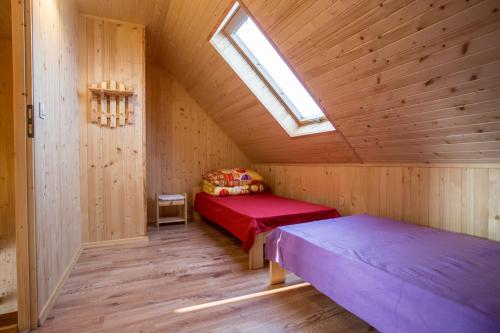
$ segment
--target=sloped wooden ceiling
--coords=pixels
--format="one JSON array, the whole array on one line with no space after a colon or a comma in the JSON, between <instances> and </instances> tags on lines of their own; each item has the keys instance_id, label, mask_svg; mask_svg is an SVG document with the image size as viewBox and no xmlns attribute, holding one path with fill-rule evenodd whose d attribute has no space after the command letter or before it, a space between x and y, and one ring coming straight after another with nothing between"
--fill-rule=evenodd
<instances>
[{"instance_id":1,"label":"sloped wooden ceiling","mask_svg":"<svg viewBox=\"0 0 500 333\"><path fill-rule=\"evenodd\" d=\"M242 1L325 108L327 116L340 131L333 133L290 139L208 42L208 37L232 2L231 0L109 1L86 0L81 2L82 10L119 19L146 23L152 55L171 72L201 105L255 162L357 162L359 156L363 162L500 162L500 24L500 0L413 0L360 1L248 0Z\"/></svg>"}]
</instances>

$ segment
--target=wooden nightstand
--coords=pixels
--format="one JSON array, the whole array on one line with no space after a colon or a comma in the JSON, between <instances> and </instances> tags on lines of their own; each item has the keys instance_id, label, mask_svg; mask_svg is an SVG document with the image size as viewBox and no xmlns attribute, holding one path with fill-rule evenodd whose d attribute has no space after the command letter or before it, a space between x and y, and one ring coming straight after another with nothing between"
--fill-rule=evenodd
<instances>
[{"instance_id":1,"label":"wooden nightstand","mask_svg":"<svg viewBox=\"0 0 500 333\"><path fill-rule=\"evenodd\" d=\"M172 223L183 222L187 225L187 194L185 193L183 194L156 194L156 207L157 205L156 214L157 228L159 228L160 224L167 223ZM176 206L179 215L170 217L160 217L160 207L171 207Z\"/></svg>"}]
</instances>

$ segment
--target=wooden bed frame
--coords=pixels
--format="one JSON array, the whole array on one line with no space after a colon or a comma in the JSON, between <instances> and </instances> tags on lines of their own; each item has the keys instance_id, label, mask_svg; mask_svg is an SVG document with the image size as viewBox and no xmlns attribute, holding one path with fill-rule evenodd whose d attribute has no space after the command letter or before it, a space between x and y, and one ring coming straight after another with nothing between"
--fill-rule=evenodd
<instances>
[{"instance_id":1,"label":"wooden bed frame","mask_svg":"<svg viewBox=\"0 0 500 333\"><path fill-rule=\"evenodd\" d=\"M270 285L285 283L286 279L286 269L282 268L280 264L272 261L269 261Z\"/></svg>"},{"instance_id":2,"label":"wooden bed frame","mask_svg":"<svg viewBox=\"0 0 500 333\"><path fill-rule=\"evenodd\" d=\"M267 235L270 231L262 233L256 235L254 244L253 245L249 252L249 270L255 269L259 269L264 267L264 253L265 239Z\"/></svg>"},{"instance_id":3,"label":"wooden bed frame","mask_svg":"<svg viewBox=\"0 0 500 333\"><path fill-rule=\"evenodd\" d=\"M250 270L264 268L264 251L265 239L267 235L270 231L267 232L261 233L256 235L254 244L253 245L249 252L249 258L248 262ZM200 221L202 218L202 216L194 210L194 205L195 201L196 193L201 192L201 187L193 187L193 195L192 199L193 207L193 221Z\"/></svg>"}]
</instances>

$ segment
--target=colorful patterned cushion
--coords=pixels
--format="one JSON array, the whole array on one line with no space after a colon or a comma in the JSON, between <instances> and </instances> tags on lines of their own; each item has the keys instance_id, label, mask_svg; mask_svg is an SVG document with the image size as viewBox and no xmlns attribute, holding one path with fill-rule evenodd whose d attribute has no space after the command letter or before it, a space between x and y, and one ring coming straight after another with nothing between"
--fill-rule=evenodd
<instances>
[{"instance_id":1,"label":"colorful patterned cushion","mask_svg":"<svg viewBox=\"0 0 500 333\"><path fill-rule=\"evenodd\" d=\"M226 187L230 187L248 185L261 183L263 180L262 176L256 172L248 169L238 168L232 169L221 169L208 172L201 177L208 182L216 186Z\"/></svg>"},{"instance_id":2,"label":"colorful patterned cushion","mask_svg":"<svg viewBox=\"0 0 500 333\"><path fill-rule=\"evenodd\" d=\"M221 196L238 195L242 195L256 193L260 193L264 191L264 186L260 183L249 185L235 186L231 187L227 187L217 186L203 179L202 187L203 191L213 196Z\"/></svg>"}]
</instances>

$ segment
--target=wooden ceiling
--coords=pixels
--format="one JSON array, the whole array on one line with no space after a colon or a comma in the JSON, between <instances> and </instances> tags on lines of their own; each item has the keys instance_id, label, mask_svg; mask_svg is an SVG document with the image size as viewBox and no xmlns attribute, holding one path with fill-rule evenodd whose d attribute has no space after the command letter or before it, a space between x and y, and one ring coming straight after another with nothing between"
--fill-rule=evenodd
<instances>
[{"instance_id":1,"label":"wooden ceiling","mask_svg":"<svg viewBox=\"0 0 500 333\"><path fill-rule=\"evenodd\" d=\"M0 39L10 39L11 37L11 10L10 1L12 0L0 0Z\"/></svg>"},{"instance_id":2,"label":"wooden ceiling","mask_svg":"<svg viewBox=\"0 0 500 333\"><path fill-rule=\"evenodd\" d=\"M146 0L80 0L80 8L86 13L146 24L149 54L171 72L230 137L256 162L500 162L500 22L500 0L390 0L380 1L360 0L344 1L322 0L242 0L247 7L313 93L318 97L338 132L290 139L209 43L207 38L233 0Z\"/></svg>"}]
</instances>

